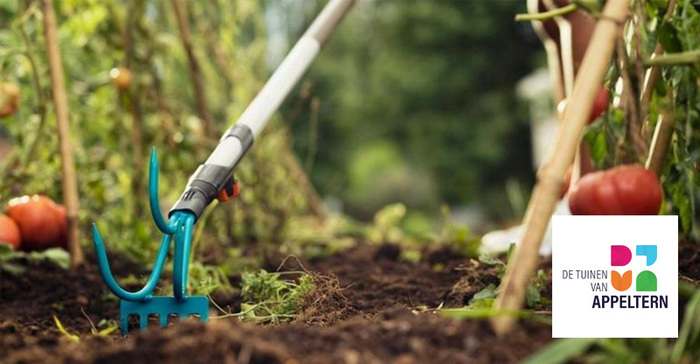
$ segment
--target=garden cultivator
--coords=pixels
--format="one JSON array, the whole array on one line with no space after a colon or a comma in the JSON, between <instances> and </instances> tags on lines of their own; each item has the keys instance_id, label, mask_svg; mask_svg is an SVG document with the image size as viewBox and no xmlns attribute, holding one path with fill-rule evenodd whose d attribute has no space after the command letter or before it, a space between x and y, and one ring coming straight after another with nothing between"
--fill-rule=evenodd
<instances>
[{"instance_id":1,"label":"garden cultivator","mask_svg":"<svg viewBox=\"0 0 700 364\"><path fill-rule=\"evenodd\" d=\"M127 334L129 317L138 316L142 330L147 327L149 315L158 315L160 325L165 326L171 316L184 317L197 316L204 322L208 317L209 302L206 296L188 296L186 291L191 248L193 227L207 206L215 199L227 200L237 195L238 187L233 177L233 171L271 117L308 67L337 25L353 4L355 0L332 0L326 6L241 116L235 125L226 132L213 152L204 164L200 165L192 176L184 192L169 213L169 221L165 220L160 210L158 194L158 164L155 148L151 154L149 174L149 200L152 216L163 236L153 269L144 287L136 292L129 292L120 287L111 273L104 243L96 225L93 225L93 239L102 277L111 291L121 299L120 312L120 326L123 334ZM162 271L172 242L174 240L173 269L173 296L152 296Z\"/></svg>"}]
</instances>

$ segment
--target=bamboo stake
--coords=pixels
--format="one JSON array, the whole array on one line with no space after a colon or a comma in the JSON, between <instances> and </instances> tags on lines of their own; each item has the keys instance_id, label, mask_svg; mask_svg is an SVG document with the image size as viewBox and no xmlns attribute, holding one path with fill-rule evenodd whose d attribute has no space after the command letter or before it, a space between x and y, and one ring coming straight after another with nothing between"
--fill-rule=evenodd
<instances>
[{"instance_id":1,"label":"bamboo stake","mask_svg":"<svg viewBox=\"0 0 700 364\"><path fill-rule=\"evenodd\" d=\"M194 53L188 20L187 11L187 4L181 0L170 0L176 16L179 31L182 43L186 53L189 65L192 84L195 98L200 117L203 119L206 137L211 137L215 136L217 132L213 117L207 103L205 90L203 84L200 66L198 61Z\"/></svg>"},{"instance_id":2,"label":"bamboo stake","mask_svg":"<svg viewBox=\"0 0 700 364\"><path fill-rule=\"evenodd\" d=\"M666 96L669 102L667 106L663 108L662 112L659 116L651 144L649 156L644 167L652 171L658 176L661 174L674 130L675 118L675 113L673 101L673 94L671 90L669 90Z\"/></svg>"},{"instance_id":3,"label":"bamboo stake","mask_svg":"<svg viewBox=\"0 0 700 364\"><path fill-rule=\"evenodd\" d=\"M556 139L548 158L538 172L538 180L533 191L524 222L525 229L518 245L514 259L509 265L495 305L496 310L512 311L520 308L524 300L527 286L536 266L539 247L563 186L565 172L573 160L581 138L583 129L589 116L596 96L603 82L604 75L610 63L614 48L621 32L621 28L627 18L628 0L608 0L602 14L596 25L591 41L580 68L580 76L574 86L573 93L564 113L562 127L558 130ZM508 333L513 327L515 318L510 316L500 316L491 320L496 333L500 335Z\"/></svg>"},{"instance_id":4,"label":"bamboo stake","mask_svg":"<svg viewBox=\"0 0 700 364\"><path fill-rule=\"evenodd\" d=\"M50 74L52 95L56 112L60 153L62 165L62 195L67 214L68 240L68 245L71 258L71 266L76 267L84 262L84 255L80 243L80 235L78 223L78 216L79 204L77 183L70 132L68 106L64 83L62 62L57 34L56 20L52 0L42 0L46 49Z\"/></svg>"},{"instance_id":5,"label":"bamboo stake","mask_svg":"<svg viewBox=\"0 0 700 364\"><path fill-rule=\"evenodd\" d=\"M640 98L640 104L643 109L643 114L645 117L645 121L643 129L643 136L648 139L648 130L646 117L653 90L657 80L660 75L660 66L652 66L645 74L642 92ZM667 23L671 18L675 10L676 4L676 0L669 0L666 12L663 19L663 23ZM658 40L651 58L659 56L663 53L663 48Z\"/></svg>"}]
</instances>

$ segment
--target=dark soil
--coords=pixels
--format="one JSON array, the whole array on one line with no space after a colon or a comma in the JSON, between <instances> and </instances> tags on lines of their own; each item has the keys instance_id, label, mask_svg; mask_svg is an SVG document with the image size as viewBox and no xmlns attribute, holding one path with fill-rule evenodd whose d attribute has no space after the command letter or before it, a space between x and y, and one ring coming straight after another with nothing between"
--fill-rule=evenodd
<instances>
[{"instance_id":1,"label":"dark soil","mask_svg":"<svg viewBox=\"0 0 700 364\"><path fill-rule=\"evenodd\" d=\"M679 244L679 274L684 277L689 279L697 284L697 281L700 281L700 245L689 241L681 241Z\"/></svg>"},{"instance_id":2,"label":"dark soil","mask_svg":"<svg viewBox=\"0 0 700 364\"><path fill-rule=\"evenodd\" d=\"M443 317L432 310L442 304L448 307L461 307L489 283L499 283L495 267L461 257L445 248L425 253L422 263L401 262L399 247L387 245L380 247L361 245L336 255L310 263L287 259L281 269L288 270L305 269L315 275L319 289L305 302L303 311L294 323L262 326L244 323L232 318L212 319L207 325L191 322L181 323L165 329L152 329L123 338L117 334L104 338L90 335L91 324L86 315L95 323L103 318L118 318L118 304L107 292L94 264L89 264L72 274L47 264L29 267L26 273L18 277L3 277L0 312L0 363L151 363L156 362L185 363L514 363L551 341L550 326L526 321L508 338L498 339L485 321L459 321ZM53 315L57 315L69 330L82 336L81 343L75 343L59 333L53 321ZM117 275L125 276L129 271L143 277L143 269L118 259L113 265ZM221 298L236 308L240 297Z\"/></svg>"},{"instance_id":3,"label":"dark soil","mask_svg":"<svg viewBox=\"0 0 700 364\"><path fill-rule=\"evenodd\" d=\"M117 318L119 314L118 300L108 292L96 265L92 261L73 271L67 271L56 266L49 262L35 263L24 262L26 269L21 275L11 275L0 270L0 359L15 347L22 347L22 337L55 337L60 335L53 320L54 314L65 327L77 332L90 332L93 324L98 324L102 318ZM144 274L142 267L118 255L113 255L110 262L115 275L123 277L132 274L138 277Z\"/></svg>"},{"instance_id":4,"label":"dark soil","mask_svg":"<svg viewBox=\"0 0 700 364\"><path fill-rule=\"evenodd\" d=\"M283 270L305 269L316 277L318 290L306 300L303 310L295 322L276 325L254 325L229 318L213 319L207 324L185 322L163 329L151 329L122 338L117 332L108 337L90 335L92 324L106 318L117 319L119 303L107 291L94 262L70 273L49 264L30 265L22 276L0 276L0 363L194 363L515 363L551 341L551 327L532 321L522 321L518 329L506 338L496 338L486 321L472 320L461 321L445 318L433 310L441 304L445 307L461 307L487 285L499 283L497 267L461 257L445 247L425 253L423 261L416 263L401 262L399 247L361 245L333 256L310 262L287 259L282 266ZM692 282L700 280L700 245L682 242L679 248L679 274ZM117 276L134 275L143 279L148 271L117 256L112 265ZM81 336L81 343L75 343L59 333L53 321L55 314L68 330ZM239 310L240 296L223 297L215 296L215 301ZM551 276L551 261L544 259L539 268ZM551 298L551 282L543 287L543 297ZM547 310L549 306L544 305L537 310Z\"/></svg>"},{"instance_id":5,"label":"dark soil","mask_svg":"<svg viewBox=\"0 0 700 364\"><path fill-rule=\"evenodd\" d=\"M287 258L281 270L305 269L315 276L319 289L305 302L303 311L295 322L276 325L255 325L230 318L213 319L207 324L185 322L163 329L151 329L123 338L116 333L106 338L90 335L91 320L97 324L102 318L118 318L118 303L107 291L95 265L91 263L74 272L68 272L48 264L29 266L24 274L16 276L3 275L0 280L0 363L126 363L133 364L158 362L177 363L401 363L515 363L551 341L551 327L532 321L522 321L518 329L506 338L496 338L486 321L448 319L432 310L442 304L446 307L461 307L486 285L500 283L496 267L461 257L445 247L425 253L423 261L415 264L401 261L399 247L361 245L333 256L309 263ZM696 284L700 277L700 245L682 241L679 247L679 275ZM148 273L141 267L118 257L112 264L116 274L123 277L130 273L142 278ZM81 335L81 343L75 343L59 333L53 321L55 314L71 332ZM214 297L235 310L240 304L240 297ZM544 259L538 267L551 276L551 261ZM551 282L543 288L543 297L551 298ZM548 310L548 305L536 309Z\"/></svg>"}]
</instances>

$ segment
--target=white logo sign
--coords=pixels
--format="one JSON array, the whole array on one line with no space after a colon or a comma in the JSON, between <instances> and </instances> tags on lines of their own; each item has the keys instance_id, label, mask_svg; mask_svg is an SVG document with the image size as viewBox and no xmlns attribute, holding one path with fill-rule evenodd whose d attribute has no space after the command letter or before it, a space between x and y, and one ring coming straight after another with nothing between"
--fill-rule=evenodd
<instances>
[{"instance_id":1,"label":"white logo sign","mask_svg":"<svg viewBox=\"0 0 700 364\"><path fill-rule=\"evenodd\" d=\"M678 216L553 216L552 286L552 337L558 338L677 338L678 332Z\"/></svg>"}]
</instances>

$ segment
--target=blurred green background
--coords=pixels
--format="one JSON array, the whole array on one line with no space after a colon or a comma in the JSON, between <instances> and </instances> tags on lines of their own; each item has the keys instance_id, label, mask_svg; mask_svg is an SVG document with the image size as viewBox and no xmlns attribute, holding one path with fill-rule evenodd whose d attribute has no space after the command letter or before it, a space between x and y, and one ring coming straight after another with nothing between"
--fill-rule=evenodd
<instances>
[{"instance_id":1,"label":"blurred green background","mask_svg":"<svg viewBox=\"0 0 700 364\"><path fill-rule=\"evenodd\" d=\"M442 202L453 206L474 205L492 220L514 218L504 187L509 179L518 181L524 192L528 190L533 177L530 148L530 137L526 109L516 98L514 84L534 69L541 47L528 24L512 22L513 14L525 11L525 1L473 1L457 0L423 1L378 0L360 1L314 64L298 91L284 107L281 114L291 127L296 151L321 195L339 198L349 214L366 218L386 203L402 201L410 208L433 213ZM320 3L279 0L267 2L269 18L284 24L286 45L293 43L320 8ZM292 15L304 12L306 21L301 23Z\"/></svg>"}]
</instances>

